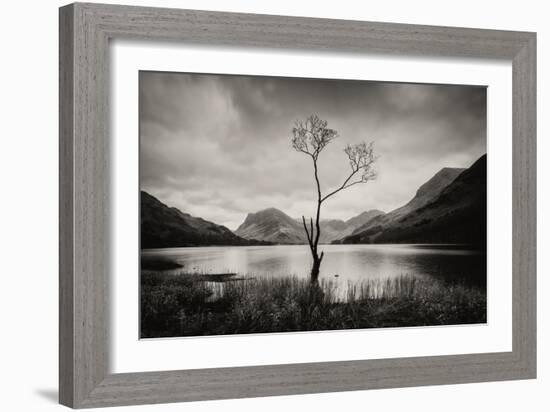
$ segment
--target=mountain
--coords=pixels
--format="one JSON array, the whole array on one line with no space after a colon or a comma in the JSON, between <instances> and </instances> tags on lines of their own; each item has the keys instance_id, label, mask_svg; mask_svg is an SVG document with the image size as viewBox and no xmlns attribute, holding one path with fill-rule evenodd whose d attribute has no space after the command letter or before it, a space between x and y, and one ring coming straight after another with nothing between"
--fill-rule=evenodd
<instances>
[{"instance_id":1,"label":"mountain","mask_svg":"<svg viewBox=\"0 0 550 412\"><path fill-rule=\"evenodd\" d=\"M424 206L435 199L441 192L446 187L458 177L466 169L460 168L444 168L439 171L416 191L415 196L406 204L384 215L376 216L354 230L351 234L358 234L370 229L379 228L390 225L398 221L404 216Z\"/></svg>"},{"instance_id":2,"label":"mountain","mask_svg":"<svg viewBox=\"0 0 550 412\"><path fill-rule=\"evenodd\" d=\"M321 228L320 243L329 243L333 240L342 237L341 234L346 232L347 226L345 221L338 219L333 219L331 220L321 220L320 223Z\"/></svg>"},{"instance_id":3,"label":"mountain","mask_svg":"<svg viewBox=\"0 0 550 412\"><path fill-rule=\"evenodd\" d=\"M302 223L292 218L276 208L270 208L254 213L249 213L242 224L236 229L235 234L246 239L253 239L272 242L274 243L297 244L307 243L305 232Z\"/></svg>"},{"instance_id":4,"label":"mountain","mask_svg":"<svg viewBox=\"0 0 550 412\"><path fill-rule=\"evenodd\" d=\"M374 209L362 213L357 216L351 218L346 221L347 230L351 230L352 232L356 229L360 227L368 222L374 218L379 216L384 215L384 212Z\"/></svg>"},{"instance_id":5,"label":"mountain","mask_svg":"<svg viewBox=\"0 0 550 412\"><path fill-rule=\"evenodd\" d=\"M246 245L259 243L249 241L238 236L225 227L182 212L176 208L167 206L156 198L142 190L140 194L141 212L141 249L155 248L221 245Z\"/></svg>"},{"instance_id":6,"label":"mountain","mask_svg":"<svg viewBox=\"0 0 550 412\"><path fill-rule=\"evenodd\" d=\"M349 219L345 221L341 220L321 220L320 224L321 230L320 243L329 243L336 239L340 239L351 234L359 227L365 224L375 217L385 214L383 211L377 210L369 210Z\"/></svg>"},{"instance_id":7,"label":"mountain","mask_svg":"<svg viewBox=\"0 0 550 412\"><path fill-rule=\"evenodd\" d=\"M476 245L486 245L486 154L480 158L469 168L460 172L457 176L452 178L458 169L443 169L425 184L419 188L415 197L406 205L386 215L375 218L357 230L351 235L342 239L337 243L462 243ZM444 180L451 180L449 184L444 185Z\"/></svg>"},{"instance_id":8,"label":"mountain","mask_svg":"<svg viewBox=\"0 0 550 412\"><path fill-rule=\"evenodd\" d=\"M438 195L466 169L462 168L447 168L442 169L438 172L429 180L427 182L420 186L412 200L410 201L404 206L395 211L395 215L404 215L422 207L432 201Z\"/></svg>"},{"instance_id":9,"label":"mountain","mask_svg":"<svg viewBox=\"0 0 550 412\"><path fill-rule=\"evenodd\" d=\"M284 244L303 244L307 242L302 220L292 218L276 208L270 208L254 213L248 214L245 220L235 232L235 234L246 239L253 239ZM321 230L320 243L328 243L335 239L339 239L352 233L354 229L376 216L384 213L377 210L372 210L363 213L346 221L333 219L320 221Z\"/></svg>"}]
</instances>

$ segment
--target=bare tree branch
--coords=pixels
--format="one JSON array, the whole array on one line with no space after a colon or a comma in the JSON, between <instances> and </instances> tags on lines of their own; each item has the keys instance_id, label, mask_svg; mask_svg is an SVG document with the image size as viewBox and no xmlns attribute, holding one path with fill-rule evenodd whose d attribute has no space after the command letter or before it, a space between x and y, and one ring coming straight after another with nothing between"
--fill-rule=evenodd
<instances>
[{"instance_id":1,"label":"bare tree branch","mask_svg":"<svg viewBox=\"0 0 550 412\"><path fill-rule=\"evenodd\" d=\"M378 157L374 155L373 142L367 143L363 142L352 146L348 144L344 150L348 157L351 170L351 172L341 185L337 188L323 197L320 202L322 202L339 192L352 186L361 183L367 183L367 182L375 179L377 175L373 167ZM352 178L361 171L361 179L349 183Z\"/></svg>"},{"instance_id":2,"label":"bare tree branch","mask_svg":"<svg viewBox=\"0 0 550 412\"><path fill-rule=\"evenodd\" d=\"M295 121L295 126L292 130L292 145L295 150L310 155L316 160L323 149L334 139L339 136L336 131L327 127L327 121L320 119L317 115L312 115L307 118L305 122L299 121Z\"/></svg>"},{"instance_id":3,"label":"bare tree branch","mask_svg":"<svg viewBox=\"0 0 550 412\"><path fill-rule=\"evenodd\" d=\"M317 282L320 265L325 253L318 254L318 246L321 232L320 223L321 206L323 202L337 193L355 185L373 180L376 176L373 166L377 159L374 154L373 143L361 143L354 145L347 145L344 151L347 156L351 168L351 172L341 185L324 196L322 194L321 185L319 177L318 162L319 154L331 141L338 137L338 133L334 130L327 127L327 121L321 119L316 115L311 115L304 121L296 121L292 131L292 147L297 151L312 157L317 194L317 208L314 228L313 218L310 217L309 230L304 216L301 217L313 258L313 264L311 274L312 283ZM357 178L358 173L361 177Z\"/></svg>"}]
</instances>

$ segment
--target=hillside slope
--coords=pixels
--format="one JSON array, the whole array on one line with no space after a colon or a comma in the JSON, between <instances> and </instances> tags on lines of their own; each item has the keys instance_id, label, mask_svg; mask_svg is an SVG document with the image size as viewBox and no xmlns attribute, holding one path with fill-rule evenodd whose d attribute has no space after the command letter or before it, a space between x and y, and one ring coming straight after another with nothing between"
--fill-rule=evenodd
<instances>
[{"instance_id":1,"label":"hillside slope","mask_svg":"<svg viewBox=\"0 0 550 412\"><path fill-rule=\"evenodd\" d=\"M253 239L282 244L303 244L307 243L306 236L302 220L293 218L281 211L275 208L269 208L258 212L248 214L245 220L234 233L246 239ZM374 217L384 213L377 210L371 210L363 213L346 221L334 219L332 220L323 220L320 222L321 230L320 243L327 243L350 234L359 226L367 222Z\"/></svg>"},{"instance_id":2,"label":"hillside slope","mask_svg":"<svg viewBox=\"0 0 550 412\"><path fill-rule=\"evenodd\" d=\"M350 236L344 238L338 243L462 243L476 245L486 245L486 155L484 155L469 168L463 171L449 184L441 189L435 198L405 213L393 211L384 217L392 215L390 219L374 219L366 225L356 231ZM419 190L420 191L427 185L423 185Z\"/></svg>"},{"instance_id":3,"label":"hillside slope","mask_svg":"<svg viewBox=\"0 0 550 412\"><path fill-rule=\"evenodd\" d=\"M141 212L141 249L195 246L228 245L247 245L253 243L236 235L225 227L182 212L176 208L167 206L156 198L141 190L140 196Z\"/></svg>"}]
</instances>

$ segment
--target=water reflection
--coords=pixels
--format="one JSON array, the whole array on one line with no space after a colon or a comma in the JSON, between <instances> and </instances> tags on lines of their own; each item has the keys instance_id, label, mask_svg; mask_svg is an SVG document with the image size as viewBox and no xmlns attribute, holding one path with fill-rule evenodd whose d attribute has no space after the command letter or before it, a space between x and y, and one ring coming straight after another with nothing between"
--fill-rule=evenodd
<instances>
[{"instance_id":1,"label":"water reflection","mask_svg":"<svg viewBox=\"0 0 550 412\"><path fill-rule=\"evenodd\" d=\"M323 245L319 248L326 253L321 268L321 278L330 279L341 284L369 279L391 278L406 275L420 277L434 277L449 282L459 282L486 288L486 255L459 245ZM205 247L154 249L142 251L142 259L165 259L179 263L183 268L166 271L166 273L235 273L241 276L253 277L293 275L299 277L308 278L311 264L311 256L307 245L282 245L276 246L232 247Z\"/></svg>"}]
</instances>

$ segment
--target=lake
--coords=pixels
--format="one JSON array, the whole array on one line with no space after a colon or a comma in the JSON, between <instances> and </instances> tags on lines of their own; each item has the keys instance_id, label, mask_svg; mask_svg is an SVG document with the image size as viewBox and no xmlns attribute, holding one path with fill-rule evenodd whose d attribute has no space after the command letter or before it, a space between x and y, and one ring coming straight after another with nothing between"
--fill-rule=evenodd
<instances>
[{"instance_id":1,"label":"lake","mask_svg":"<svg viewBox=\"0 0 550 412\"><path fill-rule=\"evenodd\" d=\"M349 281L358 282L368 279L389 278L405 275L419 277L437 278L446 282L458 282L482 288L486 288L486 255L459 245L425 245L396 244L392 245L320 245L319 248L326 253L321 266L320 279L330 279L345 286ZM165 273L199 273L203 274L216 273L236 273L241 276L249 277L282 276L292 275L307 278L311 265L311 255L307 245L278 245L274 246L252 246L194 247L142 250L142 259L169 260L182 264L183 268L165 271Z\"/></svg>"}]
</instances>

